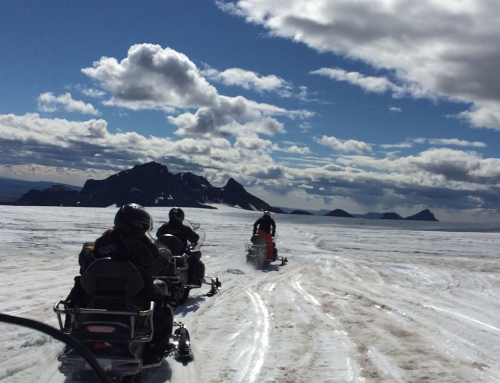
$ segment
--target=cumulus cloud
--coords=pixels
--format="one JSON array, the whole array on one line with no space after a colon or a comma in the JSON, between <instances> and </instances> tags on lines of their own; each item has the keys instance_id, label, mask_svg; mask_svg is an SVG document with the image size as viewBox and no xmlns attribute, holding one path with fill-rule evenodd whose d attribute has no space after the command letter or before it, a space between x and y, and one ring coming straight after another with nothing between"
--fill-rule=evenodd
<instances>
[{"instance_id":1,"label":"cumulus cloud","mask_svg":"<svg viewBox=\"0 0 500 383\"><path fill-rule=\"evenodd\" d=\"M307 194L324 198L344 197L364 206L397 206L421 204L428 207L438 206L442 208L500 208L500 158L485 158L473 151L456 150L448 148L433 148L412 156L388 156L384 158L362 155L346 155L342 153L368 151L369 146L365 143L342 141L332 137L323 137L324 143L338 148L340 153L333 158L305 158L302 167L291 167L275 163L271 155L273 151L280 150L297 154L309 153L306 149L293 144L281 150L272 142L253 135L242 135L233 142L223 137L199 138L183 138L176 141L152 136L146 137L136 133L109 133L106 120L98 119L83 121L72 121L43 118L36 114L19 115L0 115L0 154L3 160L3 175L8 169L26 169L37 163L37 176L43 176L43 171L63 168L74 177L79 174L81 179L108 175L140 163L154 160L168 165L171 171L200 171L211 180L222 181L231 175L246 185L277 191L283 195L291 192L299 185L308 185Z\"/></svg>"},{"instance_id":2,"label":"cumulus cloud","mask_svg":"<svg viewBox=\"0 0 500 383\"><path fill-rule=\"evenodd\" d=\"M476 153L444 148L435 148L423 152L415 156L378 158L359 155L338 157L335 164L301 169L287 169L286 176L289 181L298 184L307 184L315 187L307 193L328 197L345 197L361 206L372 207L377 206L386 208L407 206L412 207L419 205L431 208L434 207L446 209L500 209L500 158L483 158Z\"/></svg>"},{"instance_id":3,"label":"cumulus cloud","mask_svg":"<svg viewBox=\"0 0 500 383\"><path fill-rule=\"evenodd\" d=\"M253 129L253 133L273 134L283 132L283 125L272 116L284 116L291 119L312 117L313 113L306 110L289 111L282 108L249 100L241 96L231 97L220 95L215 87L210 84L196 66L187 56L172 49L150 44L136 44L129 49L127 57L119 62L116 58L103 57L90 68L82 69L83 73L99 81L103 89L111 93L113 97L104 103L128 108L135 110L144 109L161 109L173 114L176 110L196 109L195 113L188 111L176 116L172 115L168 116L169 122L178 127L176 134L188 137L203 136L225 137L233 135L238 136L243 130ZM225 81L236 83L237 74L242 74L244 78L238 85L272 89L277 86L283 89L287 86L286 82L273 76L261 77L250 72L233 69L218 74L209 70L204 72Z\"/></svg>"},{"instance_id":4,"label":"cumulus cloud","mask_svg":"<svg viewBox=\"0 0 500 383\"><path fill-rule=\"evenodd\" d=\"M329 147L337 151L344 152L355 152L359 153L368 152L372 151L371 146L363 142L355 140L340 140L335 137L323 135L322 138L314 138L314 141L318 143Z\"/></svg>"},{"instance_id":5,"label":"cumulus cloud","mask_svg":"<svg viewBox=\"0 0 500 383\"><path fill-rule=\"evenodd\" d=\"M500 32L498 20L500 13L500 3L492 0L458 1L364 0L354 2L350 0L320 1L295 0L272 2L257 0L237 0L233 2L216 2L222 10L245 18L248 22L263 25L272 35L286 38L303 43L319 51L327 51L370 64L375 68L391 73L403 89L414 96L419 95L427 97L446 97L453 100L472 104L472 108L459 115L474 126L500 129L500 70ZM381 89L394 87L383 79L360 78L356 82L370 89Z\"/></svg>"},{"instance_id":6,"label":"cumulus cloud","mask_svg":"<svg viewBox=\"0 0 500 383\"><path fill-rule=\"evenodd\" d=\"M210 80L219 82L225 84L225 85L236 86L261 92L267 91L270 92L276 92L283 95L289 95L289 89L291 89L291 84L275 75L262 76L257 73L239 68L232 68L222 71L222 72L212 68L208 68L200 72Z\"/></svg>"},{"instance_id":7,"label":"cumulus cloud","mask_svg":"<svg viewBox=\"0 0 500 383\"><path fill-rule=\"evenodd\" d=\"M213 106L217 101L217 91L200 74L196 66L187 56L172 49L150 44L137 44L130 47L127 57L120 61L111 57L103 57L90 68L83 68L82 72L92 78L100 81L102 88L113 94L109 104L123 106L131 109L172 107L177 108L186 108L206 106Z\"/></svg>"},{"instance_id":8,"label":"cumulus cloud","mask_svg":"<svg viewBox=\"0 0 500 383\"><path fill-rule=\"evenodd\" d=\"M0 154L3 160L3 165L26 169L31 164L37 164L38 169L61 168L73 167L68 172L74 175L79 172L81 179L86 180L90 168L93 174L116 171L149 161L155 161L168 164L171 171L202 171L216 178L224 174L237 174L244 177L254 178L261 174L267 177L280 178L284 171L282 167L274 164L270 154L274 149L272 141L262 139L255 135L242 135L232 143L224 137L194 138L182 138L176 141L168 138L161 138L153 136L147 137L134 132L124 132L110 133L106 120L96 119L85 121L70 121L63 119L53 119L43 118L37 114L28 114L21 116L10 114L0 116Z\"/></svg>"},{"instance_id":9,"label":"cumulus cloud","mask_svg":"<svg viewBox=\"0 0 500 383\"><path fill-rule=\"evenodd\" d=\"M280 150L286 153L297 154L303 155L310 154L311 152L311 150L307 147L300 147L296 145L292 145L285 148L279 149Z\"/></svg>"},{"instance_id":10,"label":"cumulus cloud","mask_svg":"<svg viewBox=\"0 0 500 383\"><path fill-rule=\"evenodd\" d=\"M70 112L75 112L84 114L99 115L99 111L94 108L91 104L81 101L73 99L70 93L66 93L62 95L56 97L52 92L47 92L42 94L38 98L38 109L43 112L55 112L62 109L62 110Z\"/></svg>"}]
</instances>

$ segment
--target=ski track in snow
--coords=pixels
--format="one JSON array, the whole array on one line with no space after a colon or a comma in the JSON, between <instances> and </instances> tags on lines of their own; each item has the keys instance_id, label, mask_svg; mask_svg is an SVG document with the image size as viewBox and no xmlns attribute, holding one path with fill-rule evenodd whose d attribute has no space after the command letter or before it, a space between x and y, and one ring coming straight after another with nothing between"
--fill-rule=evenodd
<instances>
[{"instance_id":1,"label":"ski track in snow","mask_svg":"<svg viewBox=\"0 0 500 383\"><path fill-rule=\"evenodd\" d=\"M464 233L344 226L337 221L316 219L318 223L308 223L307 218L277 215L279 255L288 256L287 266L271 265L264 270L255 270L245 264L245 243L249 240L252 224L260 214L221 207L217 212L186 208L187 218L200 223L207 236L202 252L208 274L218 276L223 285L221 291L211 299L205 296L208 286L193 290L187 304L175 309L176 320L184 322L190 331L195 360L185 365L171 360L144 375L144 383L185 382L277 382L352 382L357 383L406 382L500 382L500 266L497 251L500 240L499 233ZM37 320L58 327L52 307L56 300L65 298L78 271L77 255L83 243L98 237L111 223L116 209L26 208L5 207L6 211L0 221L0 238L4 247L0 259L0 311ZM63 345L49 337L28 329L0 323L0 382L70 383L57 370L57 355ZM151 208L151 212L156 222L164 219L169 209Z\"/></svg>"}]
</instances>

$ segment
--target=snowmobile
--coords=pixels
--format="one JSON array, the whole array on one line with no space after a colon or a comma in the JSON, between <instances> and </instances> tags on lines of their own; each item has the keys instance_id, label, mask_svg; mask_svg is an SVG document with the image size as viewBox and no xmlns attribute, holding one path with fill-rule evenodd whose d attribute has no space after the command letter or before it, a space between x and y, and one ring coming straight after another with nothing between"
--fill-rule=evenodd
<instances>
[{"instance_id":1,"label":"snowmobile","mask_svg":"<svg viewBox=\"0 0 500 383\"><path fill-rule=\"evenodd\" d=\"M113 260L109 258L102 258L93 262L82 275L80 281L81 285L89 297L88 303L83 307L72 307L66 302L60 299L53 307L58 319L60 330L85 346L112 381L119 383L138 383L141 379L141 375L145 370L160 366L163 361L162 357L153 359L147 357L147 346L152 341L154 332L153 319L155 305L154 301L140 304L137 295L145 285L145 281L139 270L130 262ZM89 364L75 348L67 345L58 357L60 364L59 371L76 382L95 382L99 381ZM174 330L168 342L172 345L163 356L172 356L181 363L194 358L191 351L189 333L182 323L174 322Z\"/></svg>"},{"instance_id":2,"label":"snowmobile","mask_svg":"<svg viewBox=\"0 0 500 383\"><path fill-rule=\"evenodd\" d=\"M166 248L170 255L169 264L160 270L155 272L156 278L162 280L167 284L169 292L169 297L172 303L177 306L186 303L191 289L199 288L204 284L211 286L206 296L214 296L221 289L221 284L217 277L206 275L196 282L190 281L190 276L194 271L189 268L194 266L190 263L190 257L201 257L201 253L200 249L203 244L205 237L205 233L198 230L200 225L184 219L184 224L190 225L197 233L200 237L198 243L188 245L186 252L182 253L183 246L180 240L176 236L169 234L162 235L156 240L150 236L150 238L160 251Z\"/></svg>"},{"instance_id":3,"label":"snowmobile","mask_svg":"<svg viewBox=\"0 0 500 383\"><path fill-rule=\"evenodd\" d=\"M275 240L277 235L271 240L272 248L270 248L266 239L266 233L259 231L251 237L250 242L252 243L246 243L245 245L247 253L246 256L247 263L251 264L257 269L262 269L268 266L272 262L281 261L280 266L286 265L288 262L287 258L285 257L278 256L278 251L276 247Z\"/></svg>"}]
</instances>

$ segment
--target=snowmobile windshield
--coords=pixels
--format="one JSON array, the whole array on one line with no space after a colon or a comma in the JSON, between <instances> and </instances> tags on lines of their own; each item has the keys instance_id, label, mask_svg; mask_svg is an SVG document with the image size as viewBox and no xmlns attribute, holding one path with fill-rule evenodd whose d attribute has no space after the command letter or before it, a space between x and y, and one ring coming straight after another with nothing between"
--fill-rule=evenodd
<instances>
[{"instance_id":1,"label":"snowmobile windshield","mask_svg":"<svg viewBox=\"0 0 500 383\"><path fill-rule=\"evenodd\" d=\"M197 243L196 244L188 245L190 249L190 251L199 251L203 244L206 236L206 233L202 231L198 230L200 226L200 224L196 223L192 223L188 220L184 220L183 224L189 226L199 235L199 239ZM160 242L152 236L151 232L149 232L145 234L151 241L154 245L160 249L165 248L169 249L169 247L164 244Z\"/></svg>"},{"instance_id":2,"label":"snowmobile windshield","mask_svg":"<svg viewBox=\"0 0 500 383\"><path fill-rule=\"evenodd\" d=\"M197 243L192 245L195 245L190 248L191 251L200 251L201 246L202 246L206 236L205 232L199 230L201 224L197 223L193 223L188 220L184 220L184 224L191 227L199 236L199 239Z\"/></svg>"}]
</instances>

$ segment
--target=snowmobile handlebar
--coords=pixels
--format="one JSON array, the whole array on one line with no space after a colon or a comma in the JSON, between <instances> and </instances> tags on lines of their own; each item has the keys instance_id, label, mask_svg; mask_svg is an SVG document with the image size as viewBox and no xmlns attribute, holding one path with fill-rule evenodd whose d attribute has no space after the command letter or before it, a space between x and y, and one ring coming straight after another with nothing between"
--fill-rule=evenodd
<instances>
[{"instance_id":1,"label":"snowmobile handlebar","mask_svg":"<svg viewBox=\"0 0 500 383\"><path fill-rule=\"evenodd\" d=\"M107 374L89 350L77 340L70 336L52 327L40 322L30 319L7 315L8 314L0 314L0 322L3 322L18 325L40 331L66 344L78 352L93 369L99 378L104 383L113 383L113 381Z\"/></svg>"}]
</instances>

